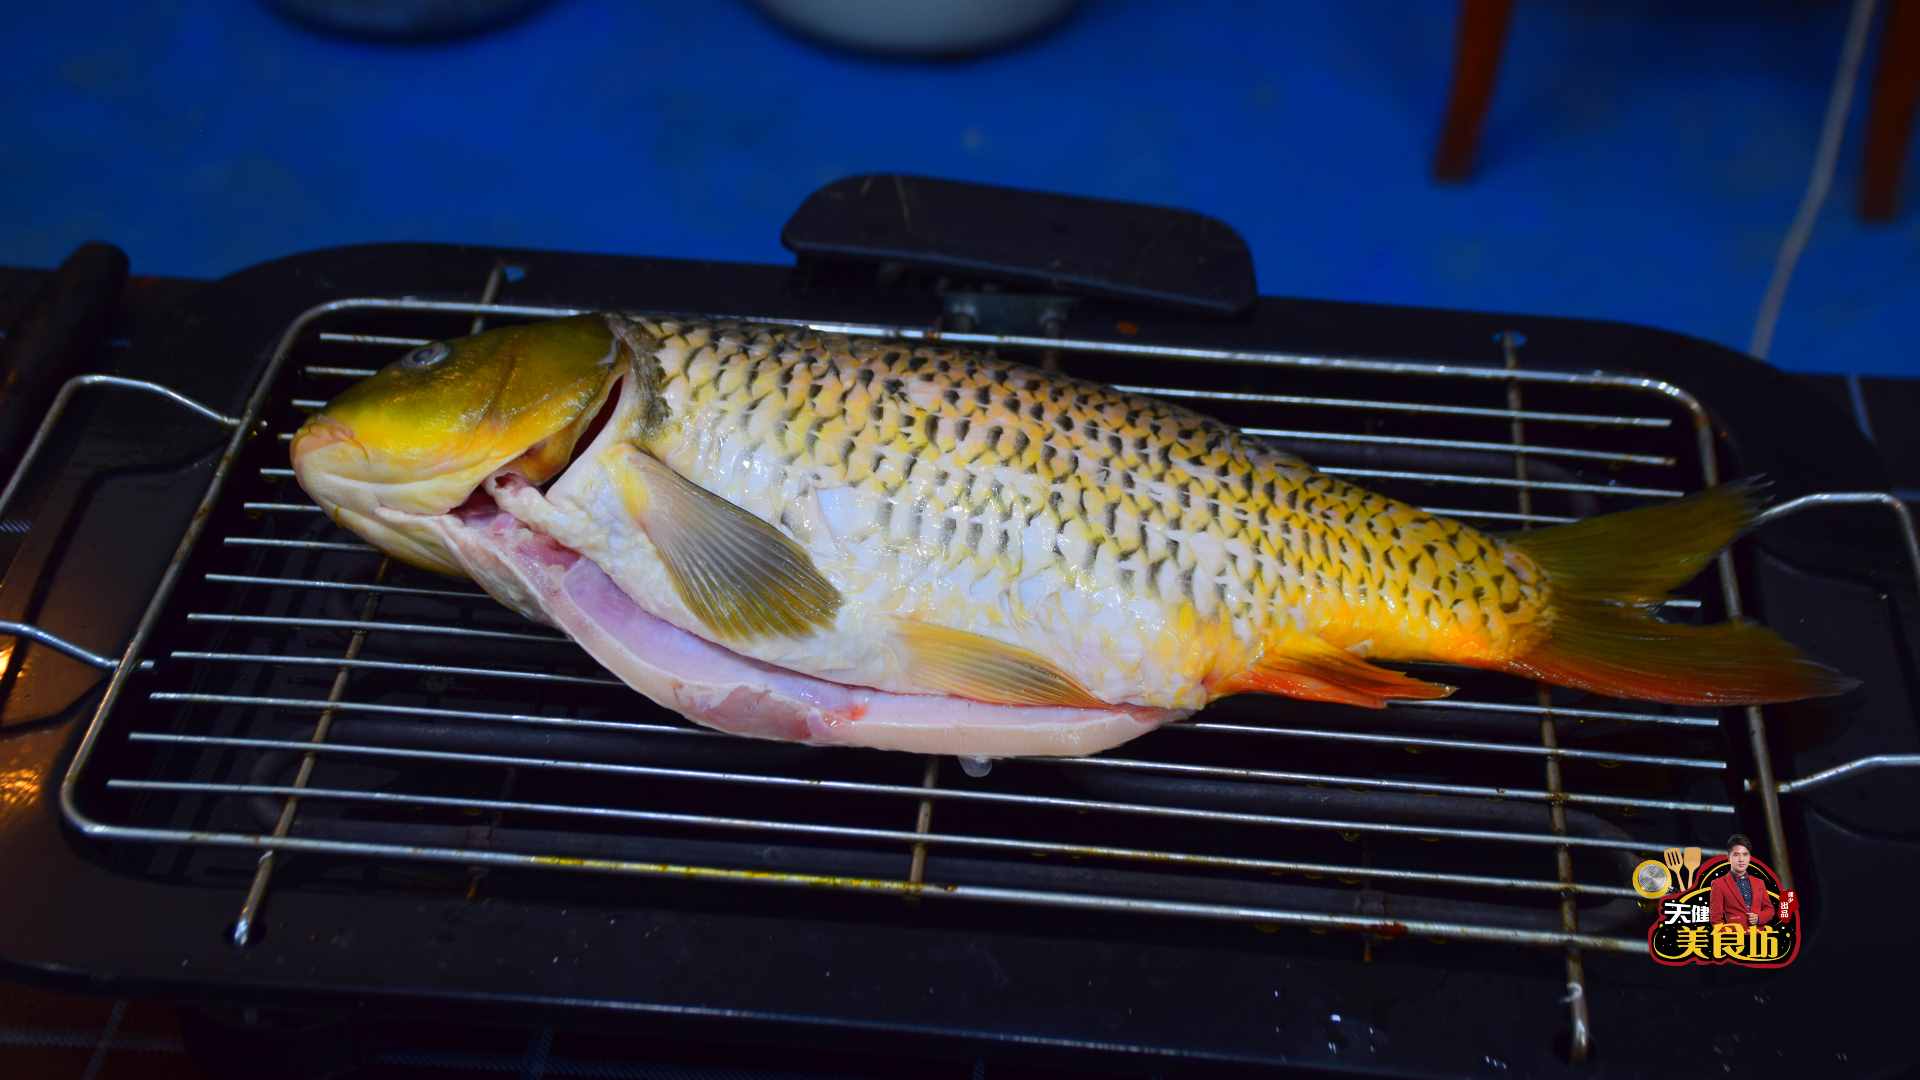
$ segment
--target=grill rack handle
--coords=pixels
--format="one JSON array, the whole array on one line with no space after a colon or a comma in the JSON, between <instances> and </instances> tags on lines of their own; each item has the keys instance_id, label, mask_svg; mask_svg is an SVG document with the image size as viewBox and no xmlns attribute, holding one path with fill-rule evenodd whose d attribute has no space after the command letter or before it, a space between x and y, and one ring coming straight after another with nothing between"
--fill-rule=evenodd
<instances>
[{"instance_id":1,"label":"grill rack handle","mask_svg":"<svg viewBox=\"0 0 1920 1080\"><path fill-rule=\"evenodd\" d=\"M97 388L128 390L151 394L230 430L239 427L241 420L218 411L169 387L151 381L98 373L73 376L63 384L0 494L0 520L21 488L32 467L73 398L82 391ZM32 624L0 619L0 634L22 637L47 646L100 670L113 671L124 662L125 656L114 657L103 655ZM143 670L152 668L152 661L144 661L138 666Z\"/></svg>"}]
</instances>

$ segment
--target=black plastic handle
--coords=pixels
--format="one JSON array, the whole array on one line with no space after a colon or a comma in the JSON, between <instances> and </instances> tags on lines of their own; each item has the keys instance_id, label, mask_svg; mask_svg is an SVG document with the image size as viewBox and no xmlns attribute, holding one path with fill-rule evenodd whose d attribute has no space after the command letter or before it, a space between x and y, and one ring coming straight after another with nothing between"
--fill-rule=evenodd
<instances>
[{"instance_id":1,"label":"black plastic handle","mask_svg":"<svg viewBox=\"0 0 1920 1080\"><path fill-rule=\"evenodd\" d=\"M0 474L11 473L61 385L84 361L95 354L106 335L128 273L128 256L117 247L91 242L75 250L44 283L0 347Z\"/></svg>"},{"instance_id":2,"label":"black plastic handle","mask_svg":"<svg viewBox=\"0 0 1920 1080\"><path fill-rule=\"evenodd\" d=\"M782 230L782 243L802 259L886 263L1034 286L1067 295L1115 298L1168 309L1233 316L1249 310L1257 296L1251 256L1245 241L1227 224L1197 213L1154 206L892 174L874 174L836 181L810 195Z\"/></svg>"}]
</instances>

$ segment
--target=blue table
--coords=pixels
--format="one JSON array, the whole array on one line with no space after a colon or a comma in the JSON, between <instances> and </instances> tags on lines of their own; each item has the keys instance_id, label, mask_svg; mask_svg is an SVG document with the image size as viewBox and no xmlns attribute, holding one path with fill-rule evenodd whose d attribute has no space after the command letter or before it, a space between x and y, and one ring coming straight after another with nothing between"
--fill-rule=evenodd
<instances>
[{"instance_id":1,"label":"blue table","mask_svg":"<svg viewBox=\"0 0 1920 1080\"><path fill-rule=\"evenodd\" d=\"M1641 5L1542 5L1518 11L1472 183L1436 187L1427 172L1450 74L1454 4L1379 0L1342 4L1090 0L1050 35L977 61L923 63L853 57L792 36L743 0L645 5L562 0L491 34L426 45L373 44L317 34L256 3L44 4L9 18L10 61L0 73L0 190L10 211L0 222L0 264L48 267L89 237L125 247L137 272L212 277L276 256L356 241L435 240L663 256L784 261L777 230L804 195L829 179L867 170L911 172L1183 206L1230 221L1251 243L1263 293L1607 318L1673 329L1744 348L1778 243L1805 187L1846 6ZM1792 370L1897 373L1918 370L1909 315L1920 296L1920 210L1880 228L1862 225L1852 212L1859 149L1850 138L1832 198L1788 297L1772 359Z\"/></svg>"}]
</instances>

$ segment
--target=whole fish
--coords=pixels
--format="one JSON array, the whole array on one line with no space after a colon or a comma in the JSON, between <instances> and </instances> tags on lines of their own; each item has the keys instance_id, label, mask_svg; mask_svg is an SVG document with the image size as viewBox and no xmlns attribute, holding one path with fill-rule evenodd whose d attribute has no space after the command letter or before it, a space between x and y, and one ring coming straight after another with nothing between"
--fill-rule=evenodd
<instances>
[{"instance_id":1,"label":"whole fish","mask_svg":"<svg viewBox=\"0 0 1920 1080\"><path fill-rule=\"evenodd\" d=\"M1344 482L1227 425L1157 399L1123 393L970 350L746 324L677 322L597 314L496 330L416 349L344 393L301 427L290 448L297 480L336 522L407 563L469 578L524 616L556 626L637 691L696 722L746 736L989 757L1088 754L1119 744L1231 694L1264 693L1368 707L1452 692L1379 662L1435 662L1496 670L1616 696L1695 705L1771 702L1844 692L1849 681L1758 625L1679 626L1658 621L1653 608L1751 522L1758 498L1748 485L1533 532L1495 536Z\"/></svg>"}]
</instances>

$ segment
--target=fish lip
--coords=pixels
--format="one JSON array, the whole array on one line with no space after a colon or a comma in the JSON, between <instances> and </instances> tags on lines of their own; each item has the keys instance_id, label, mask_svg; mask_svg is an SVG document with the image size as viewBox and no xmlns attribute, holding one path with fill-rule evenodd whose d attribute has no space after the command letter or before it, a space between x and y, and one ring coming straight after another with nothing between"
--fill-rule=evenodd
<instances>
[{"instance_id":1,"label":"fish lip","mask_svg":"<svg viewBox=\"0 0 1920 1080\"><path fill-rule=\"evenodd\" d=\"M365 449L346 426L323 416L316 416L308 419L296 432L289 447L289 459L301 488L332 517L338 520L338 511L358 501L347 496L365 487L364 475L371 463Z\"/></svg>"},{"instance_id":2,"label":"fish lip","mask_svg":"<svg viewBox=\"0 0 1920 1080\"><path fill-rule=\"evenodd\" d=\"M308 418L296 432L289 447L289 455L297 469L301 460L316 452L342 444L347 444L357 451L363 464L370 465L371 459L364 447L347 426L323 414Z\"/></svg>"}]
</instances>

